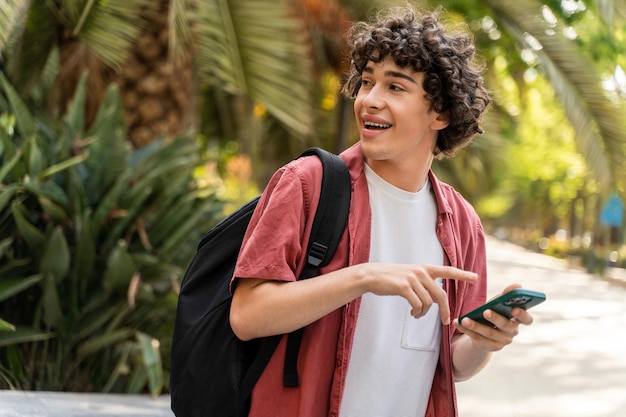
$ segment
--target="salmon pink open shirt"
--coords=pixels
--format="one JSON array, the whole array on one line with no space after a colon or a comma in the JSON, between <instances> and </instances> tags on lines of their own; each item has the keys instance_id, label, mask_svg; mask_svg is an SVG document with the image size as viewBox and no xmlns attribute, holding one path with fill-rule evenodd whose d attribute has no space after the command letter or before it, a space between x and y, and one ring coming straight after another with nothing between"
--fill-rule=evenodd
<instances>
[{"instance_id":1,"label":"salmon pink open shirt","mask_svg":"<svg viewBox=\"0 0 626 417\"><path fill-rule=\"evenodd\" d=\"M287 388L283 386L283 368L286 338L282 340L266 369L253 390L250 417L338 417L360 302L359 298L308 326L305 330L298 360L299 388ZM238 279L255 278L284 281L295 281L303 266L307 248L301 242L308 242L312 221L320 194L322 169L320 160L315 156L297 159L284 166L274 174L261 198L248 228L234 273L233 287ZM486 296L486 262L484 232L480 221L473 208L450 186L440 182L431 171L429 175L438 208L438 215L436 231L445 255L444 263L477 273L479 277L474 284L444 279L444 289L448 295L452 319L456 318L484 303ZM335 255L328 266L324 267L321 274L351 265L368 262L371 233L371 215L368 190L364 170L364 160L358 143L340 155L349 166L352 185L352 197L348 224ZM441 350L425 417L457 417L456 394L452 372L451 341L456 331L453 326L443 326Z\"/></svg>"}]
</instances>

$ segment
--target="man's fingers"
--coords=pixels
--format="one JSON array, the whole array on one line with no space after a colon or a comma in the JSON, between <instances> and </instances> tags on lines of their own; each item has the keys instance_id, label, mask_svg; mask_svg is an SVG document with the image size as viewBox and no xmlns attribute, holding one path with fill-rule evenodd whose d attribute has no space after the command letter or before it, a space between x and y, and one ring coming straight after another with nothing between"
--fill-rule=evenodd
<instances>
[{"instance_id":1,"label":"man's fingers","mask_svg":"<svg viewBox=\"0 0 626 417\"><path fill-rule=\"evenodd\" d=\"M472 282L477 280L478 276L475 272L467 271L455 267L447 266L431 266L429 272L433 279L439 278L446 279L452 279L461 281ZM431 293L431 294L439 307L441 321L443 325L449 325L451 321L451 317L447 294L443 289L439 288L439 291Z\"/></svg>"},{"instance_id":2,"label":"man's fingers","mask_svg":"<svg viewBox=\"0 0 626 417\"><path fill-rule=\"evenodd\" d=\"M411 303L412 307L412 315L417 318L418 318L426 314L426 313L433 303L433 298L427 289L420 285L414 285L411 289L411 291L414 295L414 301L415 302Z\"/></svg>"},{"instance_id":3,"label":"man's fingers","mask_svg":"<svg viewBox=\"0 0 626 417\"><path fill-rule=\"evenodd\" d=\"M398 295L403 295L409 302L412 308L411 313L416 318L424 315L430 308L433 303L438 303L441 321L445 325L449 325L451 321L450 311L447 294L435 281L437 278L446 279L452 279L461 281L472 282L476 281L479 277L476 273L459 269L455 267L447 266L421 265L416 271L419 278L411 287L410 291L403 291Z\"/></svg>"},{"instance_id":4,"label":"man's fingers","mask_svg":"<svg viewBox=\"0 0 626 417\"><path fill-rule=\"evenodd\" d=\"M473 282L477 280L478 276L476 273L469 271L462 270L458 268L449 266L440 266L428 265L424 267L430 279L423 282L429 295L433 302L438 304L442 324L449 325L451 321L451 317L447 294L435 281L438 278L459 280L469 282ZM431 306L429 305L426 310Z\"/></svg>"},{"instance_id":5,"label":"man's fingers","mask_svg":"<svg viewBox=\"0 0 626 417\"><path fill-rule=\"evenodd\" d=\"M434 303L438 304L441 320L444 325L448 325L450 322L450 311L448 301L447 293L433 280L426 283L426 290L428 294L430 300L432 301L428 308ZM423 314L426 314L425 310Z\"/></svg>"},{"instance_id":6,"label":"man's fingers","mask_svg":"<svg viewBox=\"0 0 626 417\"><path fill-rule=\"evenodd\" d=\"M513 317L514 315L514 320L516 320L520 323L524 325L530 325L533 323L534 319L532 315L528 312L520 308L514 308L512 311Z\"/></svg>"},{"instance_id":7,"label":"man's fingers","mask_svg":"<svg viewBox=\"0 0 626 417\"><path fill-rule=\"evenodd\" d=\"M433 299L438 305L442 324L446 325L450 324L451 315L448 300L447 293L443 289L438 287L438 291L433 294Z\"/></svg>"},{"instance_id":8,"label":"man's fingers","mask_svg":"<svg viewBox=\"0 0 626 417\"><path fill-rule=\"evenodd\" d=\"M449 266L438 266L428 265L426 268L433 279L439 278L446 279L452 279L461 281L472 282L476 281L478 279L478 275L474 272L470 271L466 271L455 267Z\"/></svg>"}]
</instances>

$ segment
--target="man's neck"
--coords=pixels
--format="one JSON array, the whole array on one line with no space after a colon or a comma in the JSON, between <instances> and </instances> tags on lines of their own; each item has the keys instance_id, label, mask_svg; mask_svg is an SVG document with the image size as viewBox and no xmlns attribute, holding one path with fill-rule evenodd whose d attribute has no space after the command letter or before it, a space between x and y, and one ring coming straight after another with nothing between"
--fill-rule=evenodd
<instances>
[{"instance_id":1,"label":"man's neck","mask_svg":"<svg viewBox=\"0 0 626 417\"><path fill-rule=\"evenodd\" d=\"M431 153L425 160L417 161L365 160L375 173L389 183L400 189L411 192L416 192L420 190L426 182L428 175L434 157Z\"/></svg>"}]
</instances>

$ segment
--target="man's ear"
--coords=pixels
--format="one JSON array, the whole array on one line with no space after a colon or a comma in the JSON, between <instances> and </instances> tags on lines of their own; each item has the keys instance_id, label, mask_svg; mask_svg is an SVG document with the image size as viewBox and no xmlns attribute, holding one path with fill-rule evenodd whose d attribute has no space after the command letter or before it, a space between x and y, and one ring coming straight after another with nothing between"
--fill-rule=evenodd
<instances>
[{"instance_id":1,"label":"man's ear","mask_svg":"<svg viewBox=\"0 0 626 417\"><path fill-rule=\"evenodd\" d=\"M449 124L448 116L448 112L443 112L445 113L436 113L436 117L431 124L431 128L434 130L442 130L446 128Z\"/></svg>"}]
</instances>

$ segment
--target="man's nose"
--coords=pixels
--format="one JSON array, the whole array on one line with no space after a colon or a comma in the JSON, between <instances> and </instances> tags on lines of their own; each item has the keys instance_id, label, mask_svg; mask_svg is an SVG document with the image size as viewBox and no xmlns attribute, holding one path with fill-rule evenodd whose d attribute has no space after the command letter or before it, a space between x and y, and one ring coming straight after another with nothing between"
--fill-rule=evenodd
<instances>
[{"instance_id":1,"label":"man's nose","mask_svg":"<svg viewBox=\"0 0 626 417\"><path fill-rule=\"evenodd\" d=\"M365 93L365 97L363 99L363 105L368 108L372 108L379 109L384 106L384 92L379 85L376 85L371 88Z\"/></svg>"}]
</instances>

